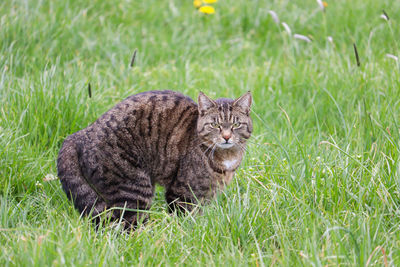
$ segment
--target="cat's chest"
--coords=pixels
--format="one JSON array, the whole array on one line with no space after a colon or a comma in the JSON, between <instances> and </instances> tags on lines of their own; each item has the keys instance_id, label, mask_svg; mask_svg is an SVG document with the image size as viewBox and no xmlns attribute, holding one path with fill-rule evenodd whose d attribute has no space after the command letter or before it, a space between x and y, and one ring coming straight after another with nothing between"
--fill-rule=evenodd
<instances>
[{"instance_id":1,"label":"cat's chest","mask_svg":"<svg viewBox=\"0 0 400 267\"><path fill-rule=\"evenodd\" d=\"M236 158L232 159L227 159L222 161L222 165L228 170L232 170L236 168L239 162L239 159L235 159Z\"/></svg>"},{"instance_id":2,"label":"cat's chest","mask_svg":"<svg viewBox=\"0 0 400 267\"><path fill-rule=\"evenodd\" d=\"M230 184L234 176L235 172L235 171L238 167L240 165L241 159L236 157L234 158L224 159L219 162L219 169L223 171L222 172L218 174L218 179L217 177L218 183L220 188L223 188L225 186Z\"/></svg>"}]
</instances>

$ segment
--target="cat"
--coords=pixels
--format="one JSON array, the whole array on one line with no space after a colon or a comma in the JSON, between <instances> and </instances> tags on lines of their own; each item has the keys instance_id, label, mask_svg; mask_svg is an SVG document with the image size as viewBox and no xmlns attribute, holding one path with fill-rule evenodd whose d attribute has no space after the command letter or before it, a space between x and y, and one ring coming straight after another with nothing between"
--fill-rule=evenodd
<instances>
[{"instance_id":1,"label":"cat","mask_svg":"<svg viewBox=\"0 0 400 267\"><path fill-rule=\"evenodd\" d=\"M224 98L213 100L200 91L197 104L189 97L180 93L166 90L145 92L130 96L112 108L88 127L69 136L65 140L59 153L57 161L58 176L65 192L79 212L96 218L107 209L112 208L111 216L113 220L123 219L126 228L135 227L138 221L148 217L144 211L150 208L156 183L166 188L165 196L170 211L191 211L196 204L208 202L231 181L242 160L247 141L250 137L253 129L250 111L252 100L251 92L247 92L236 100Z\"/></svg>"}]
</instances>

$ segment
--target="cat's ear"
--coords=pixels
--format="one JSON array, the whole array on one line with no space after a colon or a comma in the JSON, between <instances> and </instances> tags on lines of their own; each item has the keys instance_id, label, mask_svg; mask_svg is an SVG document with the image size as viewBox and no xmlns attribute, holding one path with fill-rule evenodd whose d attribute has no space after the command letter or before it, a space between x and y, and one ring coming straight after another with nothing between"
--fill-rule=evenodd
<instances>
[{"instance_id":1,"label":"cat's ear","mask_svg":"<svg viewBox=\"0 0 400 267\"><path fill-rule=\"evenodd\" d=\"M202 92L200 92L198 98L198 107L200 115L202 115L208 110L214 107L217 107L217 105L215 101L211 99Z\"/></svg>"},{"instance_id":2,"label":"cat's ear","mask_svg":"<svg viewBox=\"0 0 400 267\"><path fill-rule=\"evenodd\" d=\"M234 107L236 107L242 110L245 114L249 115L252 102L252 96L250 91L248 91L248 92L240 97L234 101L233 106Z\"/></svg>"}]
</instances>

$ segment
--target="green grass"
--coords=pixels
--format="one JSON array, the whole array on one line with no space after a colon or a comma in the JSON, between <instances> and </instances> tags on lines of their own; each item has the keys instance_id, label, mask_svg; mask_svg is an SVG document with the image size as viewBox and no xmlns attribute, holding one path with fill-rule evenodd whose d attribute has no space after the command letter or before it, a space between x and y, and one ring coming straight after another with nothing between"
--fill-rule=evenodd
<instances>
[{"instance_id":1,"label":"green grass","mask_svg":"<svg viewBox=\"0 0 400 267\"><path fill-rule=\"evenodd\" d=\"M399 63L384 55L388 53L399 56L400 2L388 0L328 1L326 12L321 12L316 1L246 1L220 0L216 5L216 14L209 16L199 14L190 1L99 1L39 1L5 0L0 3L0 266L85 265L115 266L130 265L148 265L267 266L273 265L294 266L367 266L400 265L400 163L399 120L400 98ZM245 159L233 183L198 216L181 218L168 215L161 187L157 192L149 223L132 234L122 233L110 225L97 233L86 218L81 218L64 195L58 180L44 181L46 174L56 174L56 157L63 139L68 135L85 127L126 96L142 91L173 88L195 98L201 89L213 97L236 97L250 89L254 96L253 116L255 131ZM311 44L289 36L282 25L277 25L267 12L273 9L294 32L312 38ZM357 44L362 66L356 67L353 43ZM130 57L137 47L138 53L134 67L129 69ZM379 17L383 8L391 18L388 22ZM88 98L87 85L90 81L93 97ZM333 44L326 40L329 35L333 38Z\"/></svg>"}]
</instances>

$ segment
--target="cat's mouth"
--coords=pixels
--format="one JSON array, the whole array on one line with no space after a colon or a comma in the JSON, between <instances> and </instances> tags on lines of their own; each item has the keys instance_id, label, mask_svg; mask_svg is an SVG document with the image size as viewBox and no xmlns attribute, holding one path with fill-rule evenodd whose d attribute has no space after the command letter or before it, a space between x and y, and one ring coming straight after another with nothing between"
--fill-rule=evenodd
<instances>
[{"instance_id":1,"label":"cat's mouth","mask_svg":"<svg viewBox=\"0 0 400 267\"><path fill-rule=\"evenodd\" d=\"M229 143L225 142L227 143L220 143L216 145L221 148L226 149L233 147L234 145L233 143Z\"/></svg>"}]
</instances>

